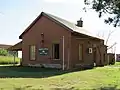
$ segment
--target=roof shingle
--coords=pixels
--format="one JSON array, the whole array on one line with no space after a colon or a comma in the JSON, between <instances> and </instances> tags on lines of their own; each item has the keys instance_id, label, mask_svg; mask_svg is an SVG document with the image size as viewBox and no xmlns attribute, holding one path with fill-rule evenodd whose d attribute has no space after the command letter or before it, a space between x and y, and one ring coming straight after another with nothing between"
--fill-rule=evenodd
<instances>
[{"instance_id":1,"label":"roof shingle","mask_svg":"<svg viewBox=\"0 0 120 90\"><path fill-rule=\"evenodd\" d=\"M86 35L87 36L98 39L102 39L101 38L94 35L88 31L84 29L82 28L84 27L79 27L77 26L73 23L61 18L48 13L42 12L30 25L23 33L19 36L21 40L23 34L27 32L37 21L38 20L39 20L42 15L47 17L55 22L60 24L64 27L67 28L73 32L75 32Z\"/></svg>"}]
</instances>

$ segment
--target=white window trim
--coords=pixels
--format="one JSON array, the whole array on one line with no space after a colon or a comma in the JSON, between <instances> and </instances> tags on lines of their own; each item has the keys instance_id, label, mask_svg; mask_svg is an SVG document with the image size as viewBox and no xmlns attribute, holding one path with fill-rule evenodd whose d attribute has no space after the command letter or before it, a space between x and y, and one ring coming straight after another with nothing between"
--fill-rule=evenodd
<instances>
[{"instance_id":1,"label":"white window trim","mask_svg":"<svg viewBox=\"0 0 120 90\"><path fill-rule=\"evenodd\" d=\"M79 54L78 52L79 56L79 61L82 61L83 57L83 45L81 44L79 44L79 50L78 48ZM81 46L81 50L80 52L80 48ZM81 52L81 57L80 55Z\"/></svg>"},{"instance_id":2,"label":"white window trim","mask_svg":"<svg viewBox=\"0 0 120 90\"><path fill-rule=\"evenodd\" d=\"M30 56L29 56L31 61L37 60L36 59L36 46L34 45L30 45L30 49L29 47L30 51ZM34 47L34 50L31 48ZM34 58L32 57L34 56ZM32 52L32 50L33 50L33 51ZM34 52L34 55L33 54Z\"/></svg>"}]
</instances>

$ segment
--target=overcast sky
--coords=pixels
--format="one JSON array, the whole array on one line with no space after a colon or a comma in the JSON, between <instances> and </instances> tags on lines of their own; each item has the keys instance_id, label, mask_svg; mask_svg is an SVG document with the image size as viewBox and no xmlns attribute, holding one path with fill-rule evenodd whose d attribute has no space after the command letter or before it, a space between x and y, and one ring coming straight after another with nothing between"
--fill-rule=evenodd
<instances>
[{"instance_id":1,"label":"overcast sky","mask_svg":"<svg viewBox=\"0 0 120 90\"><path fill-rule=\"evenodd\" d=\"M27 27L42 11L52 14L65 19L72 22L76 23L76 21L82 17L84 22L84 28L90 32L91 32L97 35L99 33L102 38L103 36L106 40L107 35L108 37L108 32L113 30L115 31L111 36L108 42L108 45L112 45L115 42L117 42L116 48L116 52L119 53L120 53L120 47L119 49L120 42L119 44L120 32L120 26L119 28L115 28L104 23L104 18L98 18L98 14L92 10L87 10L87 12L84 12L82 8L84 7L83 0L1 0L0 5L0 43L3 44L14 44L20 41L19 38L19 36Z\"/></svg>"}]
</instances>

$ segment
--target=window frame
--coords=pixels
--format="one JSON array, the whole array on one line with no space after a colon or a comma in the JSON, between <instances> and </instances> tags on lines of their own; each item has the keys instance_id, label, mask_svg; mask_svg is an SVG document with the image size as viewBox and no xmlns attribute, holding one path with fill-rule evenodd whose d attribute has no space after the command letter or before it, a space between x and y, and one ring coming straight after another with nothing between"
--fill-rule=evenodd
<instances>
[{"instance_id":1,"label":"window frame","mask_svg":"<svg viewBox=\"0 0 120 90\"><path fill-rule=\"evenodd\" d=\"M79 61L83 61L83 44L79 44L79 46L78 46L78 58L79 58ZM80 51L80 48L81 48L81 51ZM80 55L81 52L81 55ZM82 56L80 57L80 56Z\"/></svg>"},{"instance_id":2,"label":"window frame","mask_svg":"<svg viewBox=\"0 0 120 90\"><path fill-rule=\"evenodd\" d=\"M29 57L31 61L35 61L36 59L36 45L29 45ZM32 47L34 47L33 51L32 48ZM34 53L34 54L33 55L33 53ZM34 58L33 59L33 57L34 57Z\"/></svg>"},{"instance_id":3,"label":"window frame","mask_svg":"<svg viewBox=\"0 0 120 90\"><path fill-rule=\"evenodd\" d=\"M103 61L106 62L106 54L104 52L103 57Z\"/></svg>"},{"instance_id":4,"label":"window frame","mask_svg":"<svg viewBox=\"0 0 120 90\"><path fill-rule=\"evenodd\" d=\"M52 45L52 56L53 60L60 60L60 45L59 43L54 43ZM59 59L55 58L55 51L54 53L55 49L54 51L55 47L56 44L58 44L59 46L59 58L57 58Z\"/></svg>"}]
</instances>

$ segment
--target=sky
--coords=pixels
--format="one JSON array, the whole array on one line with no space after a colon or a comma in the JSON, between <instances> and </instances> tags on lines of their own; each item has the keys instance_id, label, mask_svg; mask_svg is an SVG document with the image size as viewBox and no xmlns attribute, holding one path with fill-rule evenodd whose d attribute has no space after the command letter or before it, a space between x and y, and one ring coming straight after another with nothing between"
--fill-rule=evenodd
<instances>
[{"instance_id":1,"label":"sky","mask_svg":"<svg viewBox=\"0 0 120 90\"><path fill-rule=\"evenodd\" d=\"M114 31L111 35L108 41L108 44L106 45L110 46L114 43L116 42L116 53L120 53L120 46L119 48L120 42L119 43L120 34L119 36L120 31L120 27L115 28L111 25L108 25L104 23L104 18L109 15L105 15L101 18L98 17L98 13L90 9L88 9L85 13L83 9L84 5L84 0L0 0L0 34L0 43L3 44L8 44L13 45L20 41L19 36L29 25L42 11L45 12L49 13L67 20L72 22L74 23L82 17L83 21L83 28L96 35L98 35L106 40L110 31ZM109 52L111 51L110 49Z\"/></svg>"}]
</instances>

